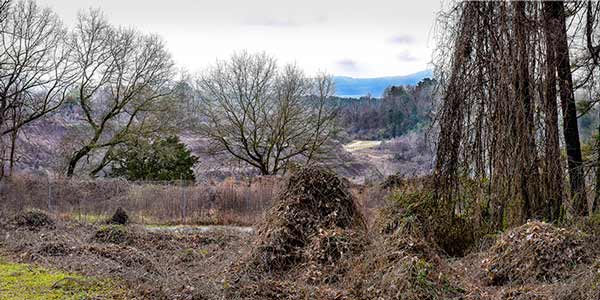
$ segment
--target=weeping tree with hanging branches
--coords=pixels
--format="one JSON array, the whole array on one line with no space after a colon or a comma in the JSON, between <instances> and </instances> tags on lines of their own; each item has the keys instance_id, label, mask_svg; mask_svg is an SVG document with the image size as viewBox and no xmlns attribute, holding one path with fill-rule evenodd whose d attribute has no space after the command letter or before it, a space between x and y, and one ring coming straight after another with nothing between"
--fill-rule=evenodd
<instances>
[{"instance_id":1,"label":"weeping tree with hanging branches","mask_svg":"<svg viewBox=\"0 0 600 300\"><path fill-rule=\"evenodd\" d=\"M439 43L436 54L436 74L441 85L442 100L436 119L439 129L437 156L435 168L435 186L437 202L452 213L458 212L469 204L480 209L481 216L495 228L524 222L531 218L554 221L560 219L566 206L573 215L587 215L585 186L571 74L566 21L568 15L562 2L543 3L539 2L457 2L441 15L439 26L445 30L438 38ZM477 185L478 192L476 203L465 203L461 196L467 186ZM559 128L559 108L562 113L563 135L567 159L561 158ZM565 164L568 170L570 201L566 201L563 184Z\"/></svg>"}]
</instances>

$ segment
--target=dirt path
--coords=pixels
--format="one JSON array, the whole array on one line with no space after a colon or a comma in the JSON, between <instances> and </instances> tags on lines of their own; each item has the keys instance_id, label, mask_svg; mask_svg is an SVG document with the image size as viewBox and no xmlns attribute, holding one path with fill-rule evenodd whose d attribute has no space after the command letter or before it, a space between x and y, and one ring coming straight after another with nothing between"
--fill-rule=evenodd
<instances>
[{"instance_id":1,"label":"dirt path","mask_svg":"<svg viewBox=\"0 0 600 300\"><path fill-rule=\"evenodd\" d=\"M178 225L174 226L157 226L149 225L144 228L150 232L178 233L232 233L251 234L255 231L253 227L241 226L223 226L219 225L197 226Z\"/></svg>"},{"instance_id":2,"label":"dirt path","mask_svg":"<svg viewBox=\"0 0 600 300\"><path fill-rule=\"evenodd\" d=\"M346 144L343 146L345 150L351 153L357 151L376 147L380 145L381 145L382 141L371 141L359 140L355 140L350 143Z\"/></svg>"}]
</instances>

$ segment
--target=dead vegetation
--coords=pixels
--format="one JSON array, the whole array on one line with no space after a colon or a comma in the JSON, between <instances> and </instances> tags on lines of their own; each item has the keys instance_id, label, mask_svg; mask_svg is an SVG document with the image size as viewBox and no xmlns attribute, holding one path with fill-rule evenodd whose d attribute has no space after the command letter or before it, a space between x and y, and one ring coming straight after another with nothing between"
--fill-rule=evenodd
<instances>
[{"instance_id":1,"label":"dead vegetation","mask_svg":"<svg viewBox=\"0 0 600 300\"><path fill-rule=\"evenodd\" d=\"M122 244L131 242L131 238L127 230L121 225L106 225L102 226L97 230L92 238L92 240L96 242L105 243Z\"/></svg>"},{"instance_id":2,"label":"dead vegetation","mask_svg":"<svg viewBox=\"0 0 600 300\"><path fill-rule=\"evenodd\" d=\"M301 169L288 179L278 202L270 212L260 229L250 254L232 269L231 288L227 290L229 299L332 299L460 299L463 294L462 288L458 286L443 258L443 251L436 245L424 214L417 214L417 206L426 203L402 203L383 211L375 225L377 236L369 235L363 217L358 211L342 180L329 171L316 167Z\"/></svg>"},{"instance_id":3,"label":"dead vegetation","mask_svg":"<svg viewBox=\"0 0 600 300\"><path fill-rule=\"evenodd\" d=\"M259 229L252 249L249 255L233 268L232 273L236 274L231 280L235 285L229 289L229 298L254 299L273 299L262 291L260 282L277 278L278 283L270 285L276 287L292 284L293 288L282 288L277 297L291 298L322 293L323 289L309 285L312 283L333 283L338 281L350 267L344 264L368 242L366 236L366 223L352 195L348 189L348 184L334 173L323 168L314 166L301 169L288 178L275 206L271 209ZM291 278L302 278L305 283L289 281Z\"/></svg>"},{"instance_id":4,"label":"dead vegetation","mask_svg":"<svg viewBox=\"0 0 600 300\"><path fill-rule=\"evenodd\" d=\"M31 229L37 229L45 227L50 227L54 226L54 221L50 218L46 212L36 209L31 210L26 210L16 214L13 218L13 224L19 227L25 227Z\"/></svg>"},{"instance_id":5,"label":"dead vegetation","mask_svg":"<svg viewBox=\"0 0 600 300\"><path fill-rule=\"evenodd\" d=\"M229 178L222 180L191 184L179 181L165 182L161 181L141 182L131 182L115 179L96 179L92 180L56 178L50 178L32 175L16 175L5 179L0 195L0 210L10 216L19 211L29 208L42 209L57 214L70 215L82 222L86 216L99 216L98 222L104 222L112 217L119 206L127 213L129 222L143 223L211 225L251 225L260 222L266 209L271 206L279 184L279 177L257 177L250 179Z\"/></svg>"},{"instance_id":6,"label":"dead vegetation","mask_svg":"<svg viewBox=\"0 0 600 300\"><path fill-rule=\"evenodd\" d=\"M365 231L365 223L353 198L342 180L333 173L316 167L305 169L291 176L288 180L278 202L267 215L266 220L259 229L256 245L249 262L266 272L287 271L303 260L304 250L319 233L328 230L343 229Z\"/></svg>"},{"instance_id":7,"label":"dead vegetation","mask_svg":"<svg viewBox=\"0 0 600 300\"><path fill-rule=\"evenodd\" d=\"M134 292L132 299L257 299L393 300L441 299L494 300L580 300L597 299L600 295L600 266L596 239L590 236L599 231L594 217L564 227L533 221L500 234L482 235L480 225L467 213L449 218L440 212L428 191L428 180L402 180L390 191L388 207L378 211L376 219L368 225L345 181L326 169L311 167L297 171L288 178L277 197L278 202L274 205L253 237L241 232L150 231L135 223L127 225L75 223L54 218L54 225L31 230L26 226L0 225L0 248L16 260L59 268L88 275L122 278Z\"/></svg>"},{"instance_id":8,"label":"dead vegetation","mask_svg":"<svg viewBox=\"0 0 600 300\"><path fill-rule=\"evenodd\" d=\"M583 271L576 272L576 275L567 282L566 286L558 290L557 295L558 300L572 300L595 299L600 299L600 262L597 258L594 262L583 267Z\"/></svg>"},{"instance_id":9,"label":"dead vegetation","mask_svg":"<svg viewBox=\"0 0 600 300\"><path fill-rule=\"evenodd\" d=\"M349 279L350 289L353 299L405 299L409 300L426 299L461 299L463 292L461 288L454 283L448 272L448 268L443 264L441 259L429 245L421 240L399 236L389 236L376 243L358 260L358 264L350 273Z\"/></svg>"},{"instance_id":10,"label":"dead vegetation","mask_svg":"<svg viewBox=\"0 0 600 300\"><path fill-rule=\"evenodd\" d=\"M248 234L241 231L197 232L150 232L140 225L132 224L127 226L94 224L66 221L56 218L53 227L41 227L36 230L7 224L0 225L0 252L4 258L13 261L60 269L66 271L99 278L116 278L125 282L130 293L126 299L149 300L161 300L222 299L225 271L228 266L246 252Z\"/></svg>"},{"instance_id":11,"label":"dead vegetation","mask_svg":"<svg viewBox=\"0 0 600 300\"><path fill-rule=\"evenodd\" d=\"M118 207L117 209L111 218L108 222L110 224L125 225L130 222L129 221L129 217L128 215L122 207Z\"/></svg>"},{"instance_id":12,"label":"dead vegetation","mask_svg":"<svg viewBox=\"0 0 600 300\"><path fill-rule=\"evenodd\" d=\"M420 194L407 193L400 197L393 196L394 201L387 207L381 210L373 229L378 235L369 250L356 260L355 267L350 273L348 280L349 288L354 299L462 299L463 291L451 273L450 269L444 259L445 254L436 241L436 231L430 218L434 212L427 199ZM396 182L396 188L406 184L404 180Z\"/></svg>"},{"instance_id":13,"label":"dead vegetation","mask_svg":"<svg viewBox=\"0 0 600 300\"><path fill-rule=\"evenodd\" d=\"M489 250L486 258L482 263L482 267L485 271L487 283L493 285L503 285L509 283L529 283L534 281L543 282L554 282L563 279L571 273L576 265L589 262L589 257L585 247L585 236L580 233L571 231L567 229L555 227L547 223L533 221L506 232Z\"/></svg>"}]
</instances>

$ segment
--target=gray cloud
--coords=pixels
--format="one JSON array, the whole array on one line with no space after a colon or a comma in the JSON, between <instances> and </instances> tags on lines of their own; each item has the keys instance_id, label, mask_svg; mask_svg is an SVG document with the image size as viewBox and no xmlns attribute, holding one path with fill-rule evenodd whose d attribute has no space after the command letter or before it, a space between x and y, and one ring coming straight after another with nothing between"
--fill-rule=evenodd
<instances>
[{"instance_id":1,"label":"gray cloud","mask_svg":"<svg viewBox=\"0 0 600 300\"><path fill-rule=\"evenodd\" d=\"M225 58L231 53L241 49L256 51L265 50L282 62L294 61L309 74L328 68L328 72L361 77L391 76L420 71L433 48L426 41L435 21L435 11L441 8L441 0L400 1L380 0L361 1L355 0L304 0L301 5L291 0L264 0L244 1L236 0L200 1L180 0L161 1L157 0L34 0L42 6L48 6L61 16L66 25L72 28L76 24L78 11L92 7L102 9L111 23L117 26L134 27L144 32L155 33L164 38L179 67L194 71L200 70L213 63L216 58ZM397 55L406 50L410 55ZM372 47L383 48L380 52Z\"/></svg>"},{"instance_id":2,"label":"gray cloud","mask_svg":"<svg viewBox=\"0 0 600 300\"><path fill-rule=\"evenodd\" d=\"M404 51L397 55L397 57L398 59L403 62L412 62L418 60L418 58L414 56L408 51Z\"/></svg>"},{"instance_id":3,"label":"gray cloud","mask_svg":"<svg viewBox=\"0 0 600 300\"><path fill-rule=\"evenodd\" d=\"M253 17L247 18L244 22L244 24L252 26L278 27L293 27L306 25L313 24L321 24L327 22L328 20L327 16L321 15L315 17L302 20L301 18L283 17L272 17L268 16L260 17Z\"/></svg>"},{"instance_id":4,"label":"gray cloud","mask_svg":"<svg viewBox=\"0 0 600 300\"><path fill-rule=\"evenodd\" d=\"M416 41L414 37L410 35L406 34L401 34L391 37L389 40L390 43L395 44L399 44L403 45L412 44Z\"/></svg>"},{"instance_id":5,"label":"gray cloud","mask_svg":"<svg viewBox=\"0 0 600 300\"><path fill-rule=\"evenodd\" d=\"M359 69L358 64L356 61L349 59L344 59L337 61L335 64L345 71L356 71Z\"/></svg>"},{"instance_id":6,"label":"gray cloud","mask_svg":"<svg viewBox=\"0 0 600 300\"><path fill-rule=\"evenodd\" d=\"M278 18L264 17L262 18L251 18L247 19L244 23L247 25L254 26L279 27L292 27L297 26L300 24L290 19L292 18L283 19L285 18Z\"/></svg>"}]
</instances>

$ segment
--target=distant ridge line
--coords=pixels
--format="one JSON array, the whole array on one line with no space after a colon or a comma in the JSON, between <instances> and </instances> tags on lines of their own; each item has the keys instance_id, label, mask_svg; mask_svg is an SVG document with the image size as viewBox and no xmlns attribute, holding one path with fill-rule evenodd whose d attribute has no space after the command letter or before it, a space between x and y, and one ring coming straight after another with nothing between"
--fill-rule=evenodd
<instances>
[{"instance_id":1,"label":"distant ridge line","mask_svg":"<svg viewBox=\"0 0 600 300\"><path fill-rule=\"evenodd\" d=\"M363 96L365 96L369 94L374 97L381 97L386 88L393 85L415 85L424 78L431 78L433 74L432 70L424 70L416 73L400 76L392 76L369 78L356 78L345 76L335 76L334 78L336 85L336 96L341 97L353 97L357 98Z\"/></svg>"}]
</instances>

